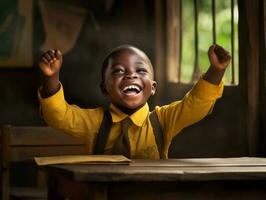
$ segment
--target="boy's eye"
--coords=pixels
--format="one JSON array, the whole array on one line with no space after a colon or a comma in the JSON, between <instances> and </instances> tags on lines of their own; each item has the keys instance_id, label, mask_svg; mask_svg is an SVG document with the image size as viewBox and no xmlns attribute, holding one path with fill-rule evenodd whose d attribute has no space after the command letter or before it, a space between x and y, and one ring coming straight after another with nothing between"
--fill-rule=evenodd
<instances>
[{"instance_id":1,"label":"boy's eye","mask_svg":"<svg viewBox=\"0 0 266 200\"><path fill-rule=\"evenodd\" d=\"M136 70L138 71L136 72L141 73L147 73L148 72L146 68L140 68Z\"/></svg>"},{"instance_id":2,"label":"boy's eye","mask_svg":"<svg viewBox=\"0 0 266 200\"><path fill-rule=\"evenodd\" d=\"M117 69L115 69L111 72L114 74L123 74L124 72L124 70L119 68Z\"/></svg>"}]
</instances>

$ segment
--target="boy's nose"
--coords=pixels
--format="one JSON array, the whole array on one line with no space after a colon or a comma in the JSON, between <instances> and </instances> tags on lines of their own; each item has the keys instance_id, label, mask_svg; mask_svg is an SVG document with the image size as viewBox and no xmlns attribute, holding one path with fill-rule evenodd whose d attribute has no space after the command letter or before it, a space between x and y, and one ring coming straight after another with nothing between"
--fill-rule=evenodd
<instances>
[{"instance_id":1,"label":"boy's nose","mask_svg":"<svg viewBox=\"0 0 266 200\"><path fill-rule=\"evenodd\" d=\"M128 79L132 79L137 78L137 73L135 72L130 72L126 73L126 74L125 78Z\"/></svg>"}]
</instances>

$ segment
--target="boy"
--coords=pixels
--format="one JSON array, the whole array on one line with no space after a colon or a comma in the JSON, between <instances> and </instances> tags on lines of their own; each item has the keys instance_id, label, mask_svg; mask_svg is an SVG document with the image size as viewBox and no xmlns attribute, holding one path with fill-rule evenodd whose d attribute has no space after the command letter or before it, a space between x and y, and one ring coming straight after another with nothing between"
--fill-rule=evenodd
<instances>
[{"instance_id":1,"label":"boy","mask_svg":"<svg viewBox=\"0 0 266 200\"><path fill-rule=\"evenodd\" d=\"M108 96L111 102L109 108L111 127L109 127L106 141L103 151L104 154L122 154L131 158L141 158L156 159L168 157L168 149L174 136L178 134L182 129L200 120L208 114L212 108L216 100L222 95L223 87L221 80L231 58L227 51L217 45L212 45L209 49L208 54L211 65L208 70L191 90L187 93L183 99L161 107L157 106L154 111L163 134L162 149L159 150L156 142L155 128L151 123L149 108L147 102L150 96L155 94L156 88L156 83L153 78L154 78L152 65L145 53L135 47L127 45L123 45L113 50L106 58L103 63L101 89L104 95ZM41 58L39 64L43 78L43 84L39 92L39 97L43 116L46 122L51 126L83 139L88 146L89 153L92 154L95 149L95 145L101 138L97 140L98 133L102 131L102 124L106 123L104 116L104 109L100 107L93 109L83 109L75 105L69 105L64 99L63 88L59 81L59 73L62 63L62 56L59 50L48 50Z\"/></svg>"}]
</instances>

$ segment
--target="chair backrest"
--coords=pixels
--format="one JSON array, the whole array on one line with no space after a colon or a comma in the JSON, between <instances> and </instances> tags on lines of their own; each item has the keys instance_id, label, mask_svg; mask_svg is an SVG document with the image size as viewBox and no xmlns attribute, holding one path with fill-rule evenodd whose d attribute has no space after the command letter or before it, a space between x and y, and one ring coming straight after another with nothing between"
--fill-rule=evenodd
<instances>
[{"instance_id":1,"label":"chair backrest","mask_svg":"<svg viewBox=\"0 0 266 200\"><path fill-rule=\"evenodd\" d=\"M49 127L29 127L24 126L18 127L19 126L1 125L0 146L1 150L0 154L1 176L1 197L0 199L4 200L9 199L10 187L10 166L11 162L22 162L35 158L33 157L42 156L67 155L73 155L88 154L87 149L85 144L79 139L67 134Z\"/></svg>"}]
</instances>

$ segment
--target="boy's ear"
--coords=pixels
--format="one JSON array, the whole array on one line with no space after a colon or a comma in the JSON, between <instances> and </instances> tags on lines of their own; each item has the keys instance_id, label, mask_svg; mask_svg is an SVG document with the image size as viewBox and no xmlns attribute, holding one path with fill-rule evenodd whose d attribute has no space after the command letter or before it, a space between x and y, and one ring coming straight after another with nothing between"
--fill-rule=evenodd
<instances>
[{"instance_id":1,"label":"boy's ear","mask_svg":"<svg viewBox=\"0 0 266 200\"><path fill-rule=\"evenodd\" d=\"M104 83L101 83L100 86L101 91L104 96L107 96L108 94L108 92L107 91Z\"/></svg>"},{"instance_id":2,"label":"boy's ear","mask_svg":"<svg viewBox=\"0 0 266 200\"><path fill-rule=\"evenodd\" d=\"M155 81L153 81L152 86L152 90L151 95L154 95L156 91L157 82Z\"/></svg>"}]
</instances>

